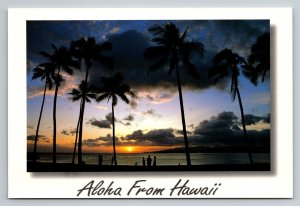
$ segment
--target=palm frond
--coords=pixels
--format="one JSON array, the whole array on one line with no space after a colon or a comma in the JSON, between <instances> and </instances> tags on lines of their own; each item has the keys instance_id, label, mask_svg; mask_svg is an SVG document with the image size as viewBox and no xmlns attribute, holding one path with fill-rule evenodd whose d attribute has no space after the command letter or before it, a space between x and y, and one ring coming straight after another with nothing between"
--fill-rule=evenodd
<instances>
[{"instance_id":1,"label":"palm frond","mask_svg":"<svg viewBox=\"0 0 300 206\"><path fill-rule=\"evenodd\" d=\"M129 102L129 100L124 93L117 93L117 94L127 105Z\"/></svg>"},{"instance_id":2,"label":"palm frond","mask_svg":"<svg viewBox=\"0 0 300 206\"><path fill-rule=\"evenodd\" d=\"M43 78L43 77L45 74L44 69L38 66L39 67L37 67L33 69L33 73L32 80L39 78Z\"/></svg>"},{"instance_id":3,"label":"palm frond","mask_svg":"<svg viewBox=\"0 0 300 206\"><path fill-rule=\"evenodd\" d=\"M186 42L183 44L183 48L184 52L186 49L187 51L196 53L201 55L201 57L203 57L205 53L206 52L205 47L200 41L188 41L190 42Z\"/></svg>"},{"instance_id":4,"label":"palm frond","mask_svg":"<svg viewBox=\"0 0 300 206\"><path fill-rule=\"evenodd\" d=\"M52 59L52 55L51 55L48 53L44 51L40 51L37 53L44 57L50 59Z\"/></svg>"},{"instance_id":5,"label":"palm frond","mask_svg":"<svg viewBox=\"0 0 300 206\"><path fill-rule=\"evenodd\" d=\"M85 101L89 103L92 101L87 97L85 97Z\"/></svg>"},{"instance_id":6,"label":"palm frond","mask_svg":"<svg viewBox=\"0 0 300 206\"><path fill-rule=\"evenodd\" d=\"M109 98L110 97L110 93L106 93L102 94L96 98L96 101L99 102Z\"/></svg>"},{"instance_id":7,"label":"palm frond","mask_svg":"<svg viewBox=\"0 0 300 206\"><path fill-rule=\"evenodd\" d=\"M71 95L70 99L74 102L80 100L82 97L82 92L74 88L73 88L71 92L67 94Z\"/></svg>"},{"instance_id":8,"label":"palm frond","mask_svg":"<svg viewBox=\"0 0 300 206\"><path fill-rule=\"evenodd\" d=\"M225 77L226 76L227 76L229 72L228 71L227 67L224 65L215 65L211 67L208 72L208 77L210 78L214 78L221 75Z\"/></svg>"},{"instance_id":9,"label":"palm frond","mask_svg":"<svg viewBox=\"0 0 300 206\"><path fill-rule=\"evenodd\" d=\"M187 32L189 28L189 26L187 26L187 27L183 33L180 38L181 43L183 44L185 41L187 34Z\"/></svg>"},{"instance_id":10,"label":"palm frond","mask_svg":"<svg viewBox=\"0 0 300 206\"><path fill-rule=\"evenodd\" d=\"M232 57L232 52L231 50L226 48L226 49L223 50L216 54L213 60L213 63L216 64L214 65L219 64L223 61L227 61L231 59Z\"/></svg>"},{"instance_id":11,"label":"palm frond","mask_svg":"<svg viewBox=\"0 0 300 206\"><path fill-rule=\"evenodd\" d=\"M72 69L68 66L66 65L61 66L63 67L63 69L67 74L72 75L73 73L73 69Z\"/></svg>"},{"instance_id":12,"label":"palm frond","mask_svg":"<svg viewBox=\"0 0 300 206\"><path fill-rule=\"evenodd\" d=\"M53 86L53 83L51 78L50 77L46 77L46 82L48 86L48 89L51 90Z\"/></svg>"},{"instance_id":13,"label":"palm frond","mask_svg":"<svg viewBox=\"0 0 300 206\"><path fill-rule=\"evenodd\" d=\"M136 94L132 91L128 91L127 94L132 98L137 98Z\"/></svg>"},{"instance_id":14,"label":"palm frond","mask_svg":"<svg viewBox=\"0 0 300 206\"><path fill-rule=\"evenodd\" d=\"M118 99L116 95L112 95L112 105L115 106L117 105L118 101Z\"/></svg>"},{"instance_id":15,"label":"palm frond","mask_svg":"<svg viewBox=\"0 0 300 206\"><path fill-rule=\"evenodd\" d=\"M185 63L186 70L189 75L197 79L200 79L200 74L196 68L194 64L193 64L189 61Z\"/></svg>"},{"instance_id":16,"label":"palm frond","mask_svg":"<svg viewBox=\"0 0 300 206\"><path fill-rule=\"evenodd\" d=\"M255 71L256 69L257 68L250 66L248 66L242 70L245 77L249 79L251 82L252 83L256 86L257 86L258 82L259 73Z\"/></svg>"},{"instance_id":17,"label":"palm frond","mask_svg":"<svg viewBox=\"0 0 300 206\"><path fill-rule=\"evenodd\" d=\"M156 24L156 25L151 26L148 30L149 32L154 34L155 35L159 35L163 33L164 32L164 28L159 25Z\"/></svg>"},{"instance_id":18,"label":"palm frond","mask_svg":"<svg viewBox=\"0 0 300 206\"><path fill-rule=\"evenodd\" d=\"M83 97L79 96L75 96L70 98L72 99L71 100L74 102L79 100Z\"/></svg>"},{"instance_id":19,"label":"palm frond","mask_svg":"<svg viewBox=\"0 0 300 206\"><path fill-rule=\"evenodd\" d=\"M155 37L157 38L153 38L151 41L160 45L167 45L168 43L167 39L159 37Z\"/></svg>"},{"instance_id":20,"label":"palm frond","mask_svg":"<svg viewBox=\"0 0 300 206\"><path fill-rule=\"evenodd\" d=\"M169 66L168 75L171 75L176 65L177 63L178 65L178 60L175 55L172 55L170 61Z\"/></svg>"},{"instance_id":21,"label":"palm frond","mask_svg":"<svg viewBox=\"0 0 300 206\"><path fill-rule=\"evenodd\" d=\"M157 58L161 56L167 56L168 54L168 49L164 46L152 46L154 47L149 47L145 49L144 56L144 58L150 59Z\"/></svg>"},{"instance_id":22,"label":"palm frond","mask_svg":"<svg viewBox=\"0 0 300 206\"><path fill-rule=\"evenodd\" d=\"M148 74L152 72L154 72L160 69L166 65L167 63L168 57L166 56L162 56L158 61L149 67Z\"/></svg>"},{"instance_id":23,"label":"palm frond","mask_svg":"<svg viewBox=\"0 0 300 206\"><path fill-rule=\"evenodd\" d=\"M96 94L94 93L87 93L86 96L92 99L96 99Z\"/></svg>"}]
</instances>

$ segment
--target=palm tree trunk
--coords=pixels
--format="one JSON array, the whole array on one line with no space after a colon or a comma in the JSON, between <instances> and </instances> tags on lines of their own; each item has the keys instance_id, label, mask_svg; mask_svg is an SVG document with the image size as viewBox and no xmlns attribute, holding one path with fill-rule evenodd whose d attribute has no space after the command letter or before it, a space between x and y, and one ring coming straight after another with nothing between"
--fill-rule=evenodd
<instances>
[{"instance_id":1,"label":"palm tree trunk","mask_svg":"<svg viewBox=\"0 0 300 206\"><path fill-rule=\"evenodd\" d=\"M117 166L117 161L116 152L115 137L115 126L114 111L114 107L112 102L112 119L113 133L113 152L114 154L113 159L116 166Z\"/></svg>"},{"instance_id":2,"label":"palm tree trunk","mask_svg":"<svg viewBox=\"0 0 300 206\"><path fill-rule=\"evenodd\" d=\"M83 163L82 160L82 140L83 124L84 111L85 107L85 101L84 98L82 101L82 105L80 119L79 134L78 149L78 164L82 164Z\"/></svg>"},{"instance_id":3,"label":"palm tree trunk","mask_svg":"<svg viewBox=\"0 0 300 206\"><path fill-rule=\"evenodd\" d=\"M82 101L81 100L80 107L80 111L77 125L76 130L76 135L74 149L72 159L72 164L76 163L75 162L75 158L77 143L78 137L78 133L81 117L81 113L82 107L81 109L82 105Z\"/></svg>"},{"instance_id":4,"label":"palm tree trunk","mask_svg":"<svg viewBox=\"0 0 300 206\"><path fill-rule=\"evenodd\" d=\"M57 78L55 82L56 84L55 92L54 96L53 111L53 163L56 163L56 110L57 96L59 85L59 81L58 77L59 79L60 70L61 68L59 67L58 69L56 78Z\"/></svg>"},{"instance_id":5,"label":"palm tree trunk","mask_svg":"<svg viewBox=\"0 0 300 206\"><path fill-rule=\"evenodd\" d=\"M246 142L246 145L247 149L250 162L252 164L254 163L253 160L251 152L251 150L248 137L247 134L245 123L244 114L242 102L239 90L237 84L236 86L237 90L237 94L240 108L241 114L242 123L243 127L243 131Z\"/></svg>"},{"instance_id":6,"label":"palm tree trunk","mask_svg":"<svg viewBox=\"0 0 300 206\"><path fill-rule=\"evenodd\" d=\"M34 146L34 149L33 162L35 162L37 157L37 144L39 131L40 123L42 115L44 104L45 100L45 96L47 87L47 82L46 80L44 90L42 103L39 117L36 131Z\"/></svg>"},{"instance_id":7,"label":"palm tree trunk","mask_svg":"<svg viewBox=\"0 0 300 206\"><path fill-rule=\"evenodd\" d=\"M184 139L185 147L186 158L187 162L187 166L191 166L191 162L189 149L187 136L186 127L185 119L184 108L182 95L181 84L179 71L178 66L178 64L176 64L177 83L178 87L179 97L180 101L181 113L182 122L183 130Z\"/></svg>"}]
</instances>

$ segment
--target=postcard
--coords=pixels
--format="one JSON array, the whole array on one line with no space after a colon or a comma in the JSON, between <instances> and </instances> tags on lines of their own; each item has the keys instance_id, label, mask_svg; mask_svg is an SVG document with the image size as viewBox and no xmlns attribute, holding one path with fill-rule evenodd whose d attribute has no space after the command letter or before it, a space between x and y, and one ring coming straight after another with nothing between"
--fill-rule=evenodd
<instances>
[{"instance_id":1,"label":"postcard","mask_svg":"<svg viewBox=\"0 0 300 206\"><path fill-rule=\"evenodd\" d=\"M9 197L20 198L281 198L292 197L292 37L291 9L196 9L9 9Z\"/></svg>"}]
</instances>

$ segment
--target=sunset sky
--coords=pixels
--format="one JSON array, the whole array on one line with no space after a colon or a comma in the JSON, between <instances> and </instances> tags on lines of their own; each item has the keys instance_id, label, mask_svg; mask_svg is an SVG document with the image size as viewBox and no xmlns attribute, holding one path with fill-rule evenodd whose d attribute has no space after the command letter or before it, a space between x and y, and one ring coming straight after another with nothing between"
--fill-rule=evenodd
<instances>
[{"instance_id":1,"label":"sunset sky","mask_svg":"<svg viewBox=\"0 0 300 206\"><path fill-rule=\"evenodd\" d=\"M42 100L44 82L38 79L31 81L33 68L39 64L48 61L37 53L42 50L52 53L51 44L69 46L71 41L77 40L82 37L95 37L98 42L111 41L113 49L105 54L114 58L114 70L110 71L100 64L95 64L90 73L89 83L98 84L101 76L109 76L116 72L121 72L125 78L124 82L130 85L138 97L127 104L120 100L115 108L117 147L117 152L147 152L184 146L178 92L175 80L175 72L170 76L163 70L147 74L149 67L153 61L144 60L143 55L145 48L155 45L150 41L153 37L148 31L149 27L155 24L164 24L171 21L122 21L27 21L27 104L28 152L33 151L32 147ZM236 145L243 140L239 106L237 100L232 103L230 93L230 77L214 85L207 77L208 70L212 65L212 59L215 54L223 49L227 48L247 59L251 45L255 43L257 37L271 29L268 20L203 21L179 20L171 22L176 24L182 32L189 26L188 39L201 41L205 46L206 52L203 58L194 54L191 59L202 76L198 81L182 71L183 97L188 137L190 146L206 146L211 147ZM269 74L264 82L255 86L241 74L239 80L240 90L246 116L246 120L249 137L259 145L270 140L270 89ZM79 114L79 102L72 102L68 93L79 84L84 77L85 72L75 71L73 77L63 73L65 81L59 89L59 94L57 104L57 152L71 152L74 146L75 132ZM111 102L104 101L99 103L94 102L86 104L85 111L83 133L83 152L112 152ZM40 135L37 148L38 152L52 152L52 125L53 97L54 89L47 92L40 130Z\"/></svg>"}]
</instances>

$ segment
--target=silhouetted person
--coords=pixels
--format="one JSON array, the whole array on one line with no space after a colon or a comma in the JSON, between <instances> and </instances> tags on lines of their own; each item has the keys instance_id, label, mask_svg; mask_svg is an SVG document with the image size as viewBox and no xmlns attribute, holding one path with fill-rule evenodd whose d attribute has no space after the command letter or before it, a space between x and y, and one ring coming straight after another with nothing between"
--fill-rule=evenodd
<instances>
[{"instance_id":1,"label":"silhouetted person","mask_svg":"<svg viewBox=\"0 0 300 206\"><path fill-rule=\"evenodd\" d=\"M98 155L98 165L101 166L102 166L103 160L103 156L102 155Z\"/></svg>"},{"instance_id":2,"label":"silhouetted person","mask_svg":"<svg viewBox=\"0 0 300 206\"><path fill-rule=\"evenodd\" d=\"M150 156L151 155L148 155L147 160L147 166L151 166L152 160Z\"/></svg>"},{"instance_id":3,"label":"silhouetted person","mask_svg":"<svg viewBox=\"0 0 300 206\"><path fill-rule=\"evenodd\" d=\"M154 156L153 165L154 166L156 166L156 156Z\"/></svg>"},{"instance_id":4,"label":"silhouetted person","mask_svg":"<svg viewBox=\"0 0 300 206\"><path fill-rule=\"evenodd\" d=\"M136 161L135 165L136 167L138 163Z\"/></svg>"},{"instance_id":5,"label":"silhouetted person","mask_svg":"<svg viewBox=\"0 0 300 206\"><path fill-rule=\"evenodd\" d=\"M143 157L142 160L142 165L145 166L145 157Z\"/></svg>"}]
</instances>

